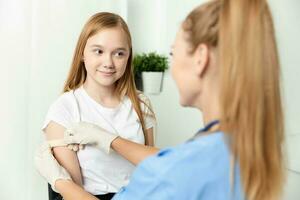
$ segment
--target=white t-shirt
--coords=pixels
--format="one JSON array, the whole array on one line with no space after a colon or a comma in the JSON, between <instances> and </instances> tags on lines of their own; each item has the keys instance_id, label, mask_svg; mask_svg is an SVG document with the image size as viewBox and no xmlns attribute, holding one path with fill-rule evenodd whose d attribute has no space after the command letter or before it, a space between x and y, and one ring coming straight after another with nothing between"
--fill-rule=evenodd
<instances>
[{"instance_id":1,"label":"white t-shirt","mask_svg":"<svg viewBox=\"0 0 300 200\"><path fill-rule=\"evenodd\" d=\"M141 125L137 114L134 109L130 100L127 96L124 97L119 105L115 108L110 108L104 107L98 103L87 94L87 93L82 86L74 91L67 92L61 95L51 106L48 112L44 123L42 129L46 128L50 121L55 122L67 128L73 123L76 122L83 121L93 123L111 132L117 132L122 137L138 143L143 144L145 140ZM109 192L116 192L122 187L128 184L131 175L134 169L134 165L113 151L108 155L94 147L90 146L86 146L85 150L80 150L77 154L79 161L85 190L95 195L108 193ZM144 115L146 129L148 129L155 126L155 119L148 115ZM138 96L148 104L150 102L148 98L142 94ZM149 111L145 105L141 103L141 106L143 113L149 113Z\"/></svg>"}]
</instances>

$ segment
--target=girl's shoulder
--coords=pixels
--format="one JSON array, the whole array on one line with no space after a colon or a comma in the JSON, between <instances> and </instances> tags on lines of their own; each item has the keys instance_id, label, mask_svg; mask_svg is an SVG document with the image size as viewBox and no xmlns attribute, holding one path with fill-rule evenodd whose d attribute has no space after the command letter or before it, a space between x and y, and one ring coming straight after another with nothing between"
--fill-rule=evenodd
<instances>
[{"instance_id":1,"label":"girl's shoulder","mask_svg":"<svg viewBox=\"0 0 300 200\"><path fill-rule=\"evenodd\" d=\"M76 106L76 100L74 95L74 91L72 89L71 91L65 92L59 95L53 103L51 104L50 109L62 109L71 110L69 111L74 110L74 106Z\"/></svg>"},{"instance_id":2,"label":"girl's shoulder","mask_svg":"<svg viewBox=\"0 0 300 200\"><path fill-rule=\"evenodd\" d=\"M47 113L46 117L42 126L42 130L44 130L51 121L55 122L65 127L69 127L72 122L78 121L78 112L76 106L76 102L74 94L73 96L73 91L67 91L69 92L65 92L57 97L54 101L50 106Z\"/></svg>"},{"instance_id":3,"label":"girl's shoulder","mask_svg":"<svg viewBox=\"0 0 300 200\"><path fill-rule=\"evenodd\" d=\"M137 90L137 94L140 100L150 101L148 97L141 91Z\"/></svg>"},{"instance_id":4,"label":"girl's shoulder","mask_svg":"<svg viewBox=\"0 0 300 200\"><path fill-rule=\"evenodd\" d=\"M138 97L140 99L142 107L144 106L142 105L146 105L147 107L151 107L151 102L148 96L146 96L143 92L139 91L137 91Z\"/></svg>"},{"instance_id":5,"label":"girl's shoulder","mask_svg":"<svg viewBox=\"0 0 300 200\"><path fill-rule=\"evenodd\" d=\"M140 91L138 91L138 98L140 99L140 103L142 111L145 115L149 115L150 117L154 117L155 114L154 113L153 108L151 103L150 98Z\"/></svg>"}]
</instances>

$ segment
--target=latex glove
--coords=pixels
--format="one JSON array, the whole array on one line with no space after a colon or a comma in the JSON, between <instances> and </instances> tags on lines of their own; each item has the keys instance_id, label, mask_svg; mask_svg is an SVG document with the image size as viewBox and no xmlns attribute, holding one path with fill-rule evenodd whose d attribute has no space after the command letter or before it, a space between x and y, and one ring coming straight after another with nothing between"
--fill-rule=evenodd
<instances>
[{"instance_id":1,"label":"latex glove","mask_svg":"<svg viewBox=\"0 0 300 200\"><path fill-rule=\"evenodd\" d=\"M94 145L108 154L110 151L111 142L116 138L119 136L114 134L94 124L85 122L80 122L72 125L64 132L64 142L68 144L75 144L84 145L89 144Z\"/></svg>"},{"instance_id":2,"label":"latex glove","mask_svg":"<svg viewBox=\"0 0 300 200\"><path fill-rule=\"evenodd\" d=\"M68 172L61 166L59 164L52 154L51 148L48 142L44 142L37 150L35 156L35 166L38 171L50 184L52 188L55 192L58 192L55 187L55 182L60 179L71 180L72 180Z\"/></svg>"},{"instance_id":3,"label":"latex glove","mask_svg":"<svg viewBox=\"0 0 300 200\"><path fill-rule=\"evenodd\" d=\"M86 145L80 144L71 144L67 145L67 148L75 152L80 151L78 150L83 150L85 146Z\"/></svg>"}]
</instances>

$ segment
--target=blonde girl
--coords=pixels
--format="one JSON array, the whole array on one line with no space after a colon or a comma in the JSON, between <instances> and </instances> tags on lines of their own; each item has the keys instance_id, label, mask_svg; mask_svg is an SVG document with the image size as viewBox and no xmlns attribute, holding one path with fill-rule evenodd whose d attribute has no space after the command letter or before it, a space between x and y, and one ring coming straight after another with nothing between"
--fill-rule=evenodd
<instances>
[{"instance_id":1,"label":"blonde girl","mask_svg":"<svg viewBox=\"0 0 300 200\"><path fill-rule=\"evenodd\" d=\"M116 14L103 12L92 16L85 25L79 37L72 62L70 71L64 86L63 93L51 106L46 117L43 128L48 140L55 140L63 138L63 134L65 130L75 123L82 122L86 122L97 125L114 134L143 145L154 146L153 133L153 127L155 123L154 115L151 109L149 100L141 93L137 91L134 82L132 63L132 46L130 32L124 20ZM92 146L86 146L86 148L76 153L64 146L60 146L53 149L55 157L71 176L73 181L84 188L88 192L100 198L110 199L120 188L128 184L129 179L135 166L115 152L111 152L109 155Z\"/></svg>"}]
</instances>

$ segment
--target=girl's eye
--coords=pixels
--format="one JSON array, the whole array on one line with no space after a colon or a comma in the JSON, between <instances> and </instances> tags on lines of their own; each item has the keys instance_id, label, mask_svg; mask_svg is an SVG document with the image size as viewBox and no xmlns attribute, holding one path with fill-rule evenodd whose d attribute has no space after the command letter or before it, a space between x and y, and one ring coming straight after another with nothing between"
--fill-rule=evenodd
<instances>
[{"instance_id":1,"label":"girl's eye","mask_svg":"<svg viewBox=\"0 0 300 200\"><path fill-rule=\"evenodd\" d=\"M97 49L93 51L95 52L95 53L99 55L100 55L104 52L100 49Z\"/></svg>"},{"instance_id":2,"label":"girl's eye","mask_svg":"<svg viewBox=\"0 0 300 200\"><path fill-rule=\"evenodd\" d=\"M115 53L116 58L117 57L121 57L125 56L125 52L123 51L119 51Z\"/></svg>"},{"instance_id":3,"label":"girl's eye","mask_svg":"<svg viewBox=\"0 0 300 200\"><path fill-rule=\"evenodd\" d=\"M168 55L173 56L173 52L172 51L168 53L170 54Z\"/></svg>"}]
</instances>

